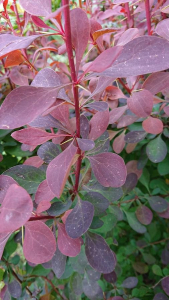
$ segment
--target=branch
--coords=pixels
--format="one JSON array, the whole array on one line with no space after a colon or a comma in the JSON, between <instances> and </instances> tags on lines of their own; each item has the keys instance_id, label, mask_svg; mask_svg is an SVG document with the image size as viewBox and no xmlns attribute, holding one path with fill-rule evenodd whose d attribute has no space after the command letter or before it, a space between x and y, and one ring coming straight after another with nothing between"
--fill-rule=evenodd
<instances>
[{"instance_id":1,"label":"branch","mask_svg":"<svg viewBox=\"0 0 169 300\"><path fill-rule=\"evenodd\" d=\"M74 59L73 54L72 45L71 32L70 21L70 17L69 0L63 0L63 5L65 5L64 11L65 23L65 29L66 45L68 56L70 69L72 81L73 81L73 90L75 106L76 122L76 137L79 138L80 136L80 118L79 99L78 94L77 77L75 69ZM79 154L79 157L77 161L77 164L75 178L76 176L74 190L75 194L77 193L78 189L80 173L81 165L81 151L79 147L78 148L77 154Z\"/></svg>"}]
</instances>

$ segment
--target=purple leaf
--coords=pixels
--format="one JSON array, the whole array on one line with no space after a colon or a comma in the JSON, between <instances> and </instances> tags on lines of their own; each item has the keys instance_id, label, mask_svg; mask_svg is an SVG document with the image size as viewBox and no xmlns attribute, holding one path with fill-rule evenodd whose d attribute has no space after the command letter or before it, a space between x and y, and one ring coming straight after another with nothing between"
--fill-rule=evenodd
<instances>
[{"instance_id":1,"label":"purple leaf","mask_svg":"<svg viewBox=\"0 0 169 300\"><path fill-rule=\"evenodd\" d=\"M16 184L12 184L9 188L6 194L1 207L0 222L0 233L13 231L24 225L29 219L31 215L33 208L32 200L28 193L27 194L26 190Z\"/></svg>"},{"instance_id":2,"label":"purple leaf","mask_svg":"<svg viewBox=\"0 0 169 300\"><path fill-rule=\"evenodd\" d=\"M60 152L58 146L51 142L46 142L46 143L40 146L37 152L38 156L45 162L48 164L49 163L57 156L58 156Z\"/></svg>"},{"instance_id":3,"label":"purple leaf","mask_svg":"<svg viewBox=\"0 0 169 300\"><path fill-rule=\"evenodd\" d=\"M97 216L103 213L108 208L109 204L109 202L104 196L97 192L90 192L85 195L85 200L89 201L90 202L91 202L94 207L94 215Z\"/></svg>"},{"instance_id":4,"label":"purple leaf","mask_svg":"<svg viewBox=\"0 0 169 300\"><path fill-rule=\"evenodd\" d=\"M134 212L129 212L125 211L126 216L129 224L132 229L137 232L141 234L145 233L147 231L145 226L142 225L137 219Z\"/></svg>"},{"instance_id":5,"label":"purple leaf","mask_svg":"<svg viewBox=\"0 0 169 300\"><path fill-rule=\"evenodd\" d=\"M155 29L156 34L157 34L162 37L168 40L169 40L169 20L167 19L165 19L158 23Z\"/></svg>"},{"instance_id":6,"label":"purple leaf","mask_svg":"<svg viewBox=\"0 0 169 300\"><path fill-rule=\"evenodd\" d=\"M61 253L58 247L57 247L56 251L52 259L52 269L55 274L57 278L60 278L63 274L65 270L66 262L67 257Z\"/></svg>"},{"instance_id":7,"label":"purple leaf","mask_svg":"<svg viewBox=\"0 0 169 300\"><path fill-rule=\"evenodd\" d=\"M103 72L98 74L102 76L108 76L117 78L117 77L121 78L131 76L136 76L165 70L169 68L169 63L168 59L169 53L169 42L161 38L154 36L143 36L135 39L125 45L124 46L122 52L112 66Z\"/></svg>"},{"instance_id":8,"label":"purple leaf","mask_svg":"<svg viewBox=\"0 0 169 300\"><path fill-rule=\"evenodd\" d=\"M52 127L64 130L65 129L61 123L55 119L50 115L45 115L47 116L39 116L29 123L30 126L33 127L34 127L49 129Z\"/></svg>"},{"instance_id":9,"label":"purple leaf","mask_svg":"<svg viewBox=\"0 0 169 300\"><path fill-rule=\"evenodd\" d=\"M122 188L123 188L123 192L126 194L130 192L136 187L138 179L137 175L135 173L131 173L127 175L125 183Z\"/></svg>"},{"instance_id":10,"label":"purple leaf","mask_svg":"<svg viewBox=\"0 0 169 300\"><path fill-rule=\"evenodd\" d=\"M1 34L0 39L0 56L1 58L8 54L9 53L15 50L26 48L36 39L39 37L43 36L41 35L32 35L24 37L16 36L15 36L11 34Z\"/></svg>"},{"instance_id":11,"label":"purple leaf","mask_svg":"<svg viewBox=\"0 0 169 300\"><path fill-rule=\"evenodd\" d=\"M44 200L40 201L40 202L37 207L36 212L37 214L41 214L43 212L47 210L51 207L51 203L47 200Z\"/></svg>"},{"instance_id":12,"label":"purple leaf","mask_svg":"<svg viewBox=\"0 0 169 300\"><path fill-rule=\"evenodd\" d=\"M138 118L137 116L129 115L123 115L118 122L117 127L118 128L120 128L127 127L127 126L132 124L135 123L136 120L137 122Z\"/></svg>"},{"instance_id":13,"label":"purple leaf","mask_svg":"<svg viewBox=\"0 0 169 300\"><path fill-rule=\"evenodd\" d=\"M93 219L94 213L94 207L91 203L87 201L83 201L80 199L78 199L78 201L76 205L69 215L68 216L66 220L65 228L68 235L72 238L77 238L84 234L87 231L91 224Z\"/></svg>"},{"instance_id":14,"label":"purple leaf","mask_svg":"<svg viewBox=\"0 0 169 300\"><path fill-rule=\"evenodd\" d=\"M83 139L77 138L78 145L81 150L84 151L88 151L94 148L95 146L95 144L93 140L87 139Z\"/></svg>"},{"instance_id":15,"label":"purple leaf","mask_svg":"<svg viewBox=\"0 0 169 300\"><path fill-rule=\"evenodd\" d=\"M128 143L137 143L145 139L145 138L147 134L146 132L142 131L132 131L128 133L125 135L125 136L124 140Z\"/></svg>"},{"instance_id":16,"label":"purple leaf","mask_svg":"<svg viewBox=\"0 0 169 300\"><path fill-rule=\"evenodd\" d=\"M124 113L127 109L128 108L127 105L121 107L115 108L112 110L111 111L109 115L109 124L112 124L116 122Z\"/></svg>"},{"instance_id":17,"label":"purple leaf","mask_svg":"<svg viewBox=\"0 0 169 300\"><path fill-rule=\"evenodd\" d=\"M59 75L53 70L49 68L45 68L41 70L40 70L36 76L33 80L31 84L31 86L38 87L58 87L62 85L61 79ZM70 102L70 101L63 87L59 92L58 94L58 98ZM58 104L59 104L63 101L59 100L58 99Z\"/></svg>"},{"instance_id":18,"label":"purple leaf","mask_svg":"<svg viewBox=\"0 0 169 300\"><path fill-rule=\"evenodd\" d=\"M110 187L108 186L115 187L121 187L125 182L127 174L126 168L124 162L122 158L116 154L110 153L102 153L94 156L86 157L89 159L94 174L99 183L105 187Z\"/></svg>"},{"instance_id":19,"label":"purple leaf","mask_svg":"<svg viewBox=\"0 0 169 300\"><path fill-rule=\"evenodd\" d=\"M161 293L157 293L153 299L154 300L168 300L169 299L165 294Z\"/></svg>"},{"instance_id":20,"label":"purple leaf","mask_svg":"<svg viewBox=\"0 0 169 300\"><path fill-rule=\"evenodd\" d=\"M161 213L158 213L159 216L166 219L169 219L169 206L168 204L167 210Z\"/></svg>"},{"instance_id":21,"label":"purple leaf","mask_svg":"<svg viewBox=\"0 0 169 300\"><path fill-rule=\"evenodd\" d=\"M117 276L115 272L115 271L112 272L107 274L103 274L104 279L108 282L114 284L117 280Z\"/></svg>"},{"instance_id":22,"label":"purple leaf","mask_svg":"<svg viewBox=\"0 0 169 300\"><path fill-rule=\"evenodd\" d=\"M69 198L68 197L67 201L63 202L61 201L57 201L53 203L52 204L50 208L47 210L49 211L47 211L50 216L56 216L56 217L61 215L65 212L70 208L72 204L72 200Z\"/></svg>"},{"instance_id":23,"label":"purple leaf","mask_svg":"<svg viewBox=\"0 0 169 300\"><path fill-rule=\"evenodd\" d=\"M51 0L37 0L35 3L34 0L19 0L19 1L21 5L25 11L32 15L39 16L46 16L50 14L51 12Z\"/></svg>"},{"instance_id":24,"label":"purple leaf","mask_svg":"<svg viewBox=\"0 0 169 300\"><path fill-rule=\"evenodd\" d=\"M61 253L65 255L70 257L74 257L76 256L80 253L81 249L81 242L80 238L77 238L73 239L68 236L65 229L65 225L60 223L58 225L58 237L57 244L58 242L58 247Z\"/></svg>"},{"instance_id":25,"label":"purple leaf","mask_svg":"<svg viewBox=\"0 0 169 300\"><path fill-rule=\"evenodd\" d=\"M87 139L89 134L90 129L90 125L88 120L83 114L80 118L80 132L81 136L83 139Z\"/></svg>"},{"instance_id":26,"label":"purple leaf","mask_svg":"<svg viewBox=\"0 0 169 300\"><path fill-rule=\"evenodd\" d=\"M165 278L164 277L161 283L162 285L162 287L166 294L169 296L169 276Z\"/></svg>"},{"instance_id":27,"label":"purple leaf","mask_svg":"<svg viewBox=\"0 0 169 300\"><path fill-rule=\"evenodd\" d=\"M76 59L76 73L78 73L79 68L82 57L85 50L87 46L88 41L90 32L90 26L89 21L87 17L87 15L83 10L79 8L76 8L72 10L71 9L70 16L71 30L72 42L75 49Z\"/></svg>"},{"instance_id":28,"label":"purple leaf","mask_svg":"<svg viewBox=\"0 0 169 300\"><path fill-rule=\"evenodd\" d=\"M111 273L115 268L116 264L116 258L114 253L109 247L105 241L101 236L94 233L89 233L89 231L86 235L86 239L85 250L88 261L91 266L98 271L105 274L107 273Z\"/></svg>"},{"instance_id":29,"label":"purple leaf","mask_svg":"<svg viewBox=\"0 0 169 300\"><path fill-rule=\"evenodd\" d=\"M144 130L148 133L155 134L160 134L163 130L163 123L160 119L154 118L150 116L151 117L149 117L145 120L143 121L142 126Z\"/></svg>"},{"instance_id":30,"label":"purple leaf","mask_svg":"<svg viewBox=\"0 0 169 300\"><path fill-rule=\"evenodd\" d=\"M159 213L161 213L167 210L168 206L168 202L163 198L159 196L151 196L148 200L150 205L153 210Z\"/></svg>"},{"instance_id":31,"label":"purple leaf","mask_svg":"<svg viewBox=\"0 0 169 300\"><path fill-rule=\"evenodd\" d=\"M108 104L106 102L100 101L96 101L91 103L90 103L84 106L84 107L88 107L98 111L106 111L108 108Z\"/></svg>"},{"instance_id":32,"label":"purple leaf","mask_svg":"<svg viewBox=\"0 0 169 300\"><path fill-rule=\"evenodd\" d=\"M83 291L86 296L90 299L102 299L103 295L103 292L101 288L97 282L90 279L91 280L89 280L86 275L82 282Z\"/></svg>"},{"instance_id":33,"label":"purple leaf","mask_svg":"<svg viewBox=\"0 0 169 300\"><path fill-rule=\"evenodd\" d=\"M135 287L138 283L138 279L135 277L129 277L125 279L122 284L122 287L129 289L131 289Z\"/></svg>"},{"instance_id":34,"label":"purple leaf","mask_svg":"<svg viewBox=\"0 0 169 300\"><path fill-rule=\"evenodd\" d=\"M153 96L150 92L146 90L144 90L137 92L133 93L131 97L129 99L128 97L127 103L129 108L133 113L139 117L146 117L150 115L152 111L153 105Z\"/></svg>"},{"instance_id":35,"label":"purple leaf","mask_svg":"<svg viewBox=\"0 0 169 300\"><path fill-rule=\"evenodd\" d=\"M92 72L90 71L97 72L102 72L111 66L116 59L122 51L123 47L119 46L114 46L114 47L107 49L100 54L90 65L85 71L85 73Z\"/></svg>"},{"instance_id":36,"label":"purple leaf","mask_svg":"<svg viewBox=\"0 0 169 300\"><path fill-rule=\"evenodd\" d=\"M153 218L153 214L151 210L147 207L143 205L142 205L138 207L136 211L136 215L139 222L144 225L149 225L151 222Z\"/></svg>"},{"instance_id":37,"label":"purple leaf","mask_svg":"<svg viewBox=\"0 0 169 300\"><path fill-rule=\"evenodd\" d=\"M41 264L47 262L52 259L53 256L56 250L56 240L52 232L47 225L42 222L43 221L39 221L35 221L27 222L25 226L25 237L23 247L24 256L29 262L37 264Z\"/></svg>"},{"instance_id":38,"label":"purple leaf","mask_svg":"<svg viewBox=\"0 0 169 300\"><path fill-rule=\"evenodd\" d=\"M12 177L4 175L0 175L0 203L2 203L4 198L5 198L6 193L9 188L12 184L16 184L17 186L17 183Z\"/></svg>"},{"instance_id":39,"label":"purple leaf","mask_svg":"<svg viewBox=\"0 0 169 300\"><path fill-rule=\"evenodd\" d=\"M91 129L90 128L89 138L95 140L101 136L106 130L108 126L109 122L109 111L107 110L105 111L100 111L95 114L90 121L90 125Z\"/></svg>"},{"instance_id":40,"label":"purple leaf","mask_svg":"<svg viewBox=\"0 0 169 300\"><path fill-rule=\"evenodd\" d=\"M6 233L0 233L0 261L4 250L5 244L6 246L7 241L12 233L13 232L10 232Z\"/></svg>"},{"instance_id":41,"label":"purple leaf","mask_svg":"<svg viewBox=\"0 0 169 300\"><path fill-rule=\"evenodd\" d=\"M56 196L56 197L60 198L66 182L69 175L70 170L77 151L77 147L76 147L71 143L69 147L60 154L54 159L51 161L47 169L47 174L46 172L47 180L48 184L51 190Z\"/></svg>"},{"instance_id":42,"label":"purple leaf","mask_svg":"<svg viewBox=\"0 0 169 300\"><path fill-rule=\"evenodd\" d=\"M40 145L57 136L55 135L57 134L50 133L43 130L42 129L34 128L29 127L29 128L22 129L17 131L13 132L11 136L16 140L22 143L29 145L35 146Z\"/></svg>"},{"instance_id":43,"label":"purple leaf","mask_svg":"<svg viewBox=\"0 0 169 300\"><path fill-rule=\"evenodd\" d=\"M164 89L168 87L169 75L169 73L167 72L156 72L158 73L151 74L144 82L142 86L142 88L147 90L153 95L154 95L160 92Z\"/></svg>"},{"instance_id":44,"label":"purple leaf","mask_svg":"<svg viewBox=\"0 0 169 300\"><path fill-rule=\"evenodd\" d=\"M14 279L13 281L8 284L8 289L9 291L11 296L15 298L17 298L21 297L22 292L22 288L20 283L16 280Z\"/></svg>"},{"instance_id":45,"label":"purple leaf","mask_svg":"<svg viewBox=\"0 0 169 300\"><path fill-rule=\"evenodd\" d=\"M35 195L35 201L38 205L41 201L46 201L50 202L55 196L51 190L50 189L47 183L47 180L43 180L45 181L42 181L38 187L37 191Z\"/></svg>"}]
</instances>

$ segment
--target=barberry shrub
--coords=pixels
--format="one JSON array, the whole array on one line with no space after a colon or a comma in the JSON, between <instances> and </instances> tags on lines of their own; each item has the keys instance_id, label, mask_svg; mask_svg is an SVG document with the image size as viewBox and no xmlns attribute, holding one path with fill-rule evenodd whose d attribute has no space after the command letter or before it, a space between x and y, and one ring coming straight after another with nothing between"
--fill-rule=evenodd
<instances>
[{"instance_id":1,"label":"barberry shrub","mask_svg":"<svg viewBox=\"0 0 169 300\"><path fill-rule=\"evenodd\" d=\"M169 38L168 1L138 1L128 0L72 2L63 0L61 4L54 0L24 0L14 1L2 0L0 45L1 71L0 148L1 171L0 180L0 257L1 299L64 299L77 300L81 299L138 300L166 300L169 293L169 251L167 243L167 222L169 218L168 191L169 157L168 128L169 100Z\"/></svg>"}]
</instances>

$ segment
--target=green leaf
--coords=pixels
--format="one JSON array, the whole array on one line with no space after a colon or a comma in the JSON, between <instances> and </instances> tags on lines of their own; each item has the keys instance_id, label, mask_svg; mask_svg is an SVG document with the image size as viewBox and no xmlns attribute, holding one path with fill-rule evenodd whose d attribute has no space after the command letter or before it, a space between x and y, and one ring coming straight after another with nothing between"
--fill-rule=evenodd
<instances>
[{"instance_id":1,"label":"green leaf","mask_svg":"<svg viewBox=\"0 0 169 300\"><path fill-rule=\"evenodd\" d=\"M163 176L169 174L169 155L167 155L165 159L161 162L159 163L157 168L160 175Z\"/></svg>"},{"instance_id":2,"label":"green leaf","mask_svg":"<svg viewBox=\"0 0 169 300\"><path fill-rule=\"evenodd\" d=\"M42 181L45 180L45 173L41 170L32 166L24 165L17 165L19 166L15 166L4 172L3 175L7 175L11 177L18 182L19 185L27 190L27 192L31 194L36 192L37 188Z\"/></svg>"},{"instance_id":3,"label":"green leaf","mask_svg":"<svg viewBox=\"0 0 169 300\"><path fill-rule=\"evenodd\" d=\"M106 233L112 230L114 226L115 226L117 222L117 218L115 214L107 214L107 215L101 218L101 219L104 223L103 226L95 230L96 231L102 233Z\"/></svg>"},{"instance_id":4,"label":"green leaf","mask_svg":"<svg viewBox=\"0 0 169 300\"><path fill-rule=\"evenodd\" d=\"M152 162L156 163L160 162L164 160L167 154L167 147L164 141L162 140L160 134L159 136L148 143L146 148L146 152L148 157Z\"/></svg>"},{"instance_id":5,"label":"green leaf","mask_svg":"<svg viewBox=\"0 0 169 300\"><path fill-rule=\"evenodd\" d=\"M9 147L5 147L5 152L6 152L17 157L24 157L31 156L32 154L32 152L28 151L22 151L21 146L19 145L12 147L7 146Z\"/></svg>"},{"instance_id":6,"label":"green leaf","mask_svg":"<svg viewBox=\"0 0 169 300\"><path fill-rule=\"evenodd\" d=\"M159 276L163 276L162 270L161 270L160 266L155 264L155 265L152 266L152 270L154 274Z\"/></svg>"},{"instance_id":7,"label":"green leaf","mask_svg":"<svg viewBox=\"0 0 169 300\"><path fill-rule=\"evenodd\" d=\"M137 219L135 215L135 212L128 212L124 211L126 215L128 222L132 229L141 234L145 233L147 231L145 226L142 225Z\"/></svg>"},{"instance_id":8,"label":"green leaf","mask_svg":"<svg viewBox=\"0 0 169 300\"><path fill-rule=\"evenodd\" d=\"M150 193L149 187L150 175L147 169L145 168L144 167L143 172L140 178L139 179L140 182L145 186L149 193Z\"/></svg>"},{"instance_id":9,"label":"green leaf","mask_svg":"<svg viewBox=\"0 0 169 300\"><path fill-rule=\"evenodd\" d=\"M4 270L0 268L0 281L4 280L3 279L3 276L5 271Z\"/></svg>"},{"instance_id":10,"label":"green leaf","mask_svg":"<svg viewBox=\"0 0 169 300\"><path fill-rule=\"evenodd\" d=\"M31 274L32 275L43 276L47 276L50 272L51 270L50 269L46 269L41 265L37 265L33 270Z\"/></svg>"}]
</instances>

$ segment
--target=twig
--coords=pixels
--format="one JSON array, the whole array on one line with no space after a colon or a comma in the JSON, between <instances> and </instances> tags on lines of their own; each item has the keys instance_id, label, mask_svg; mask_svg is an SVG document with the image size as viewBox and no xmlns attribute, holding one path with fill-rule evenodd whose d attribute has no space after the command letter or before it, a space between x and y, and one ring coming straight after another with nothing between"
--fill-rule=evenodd
<instances>
[{"instance_id":1,"label":"twig","mask_svg":"<svg viewBox=\"0 0 169 300\"><path fill-rule=\"evenodd\" d=\"M160 240L161 241L152 242L154 243L150 243L147 245L143 245L145 246L140 247L141 249L154 245L159 244L168 240L169 240L169 236L168 238Z\"/></svg>"}]
</instances>

